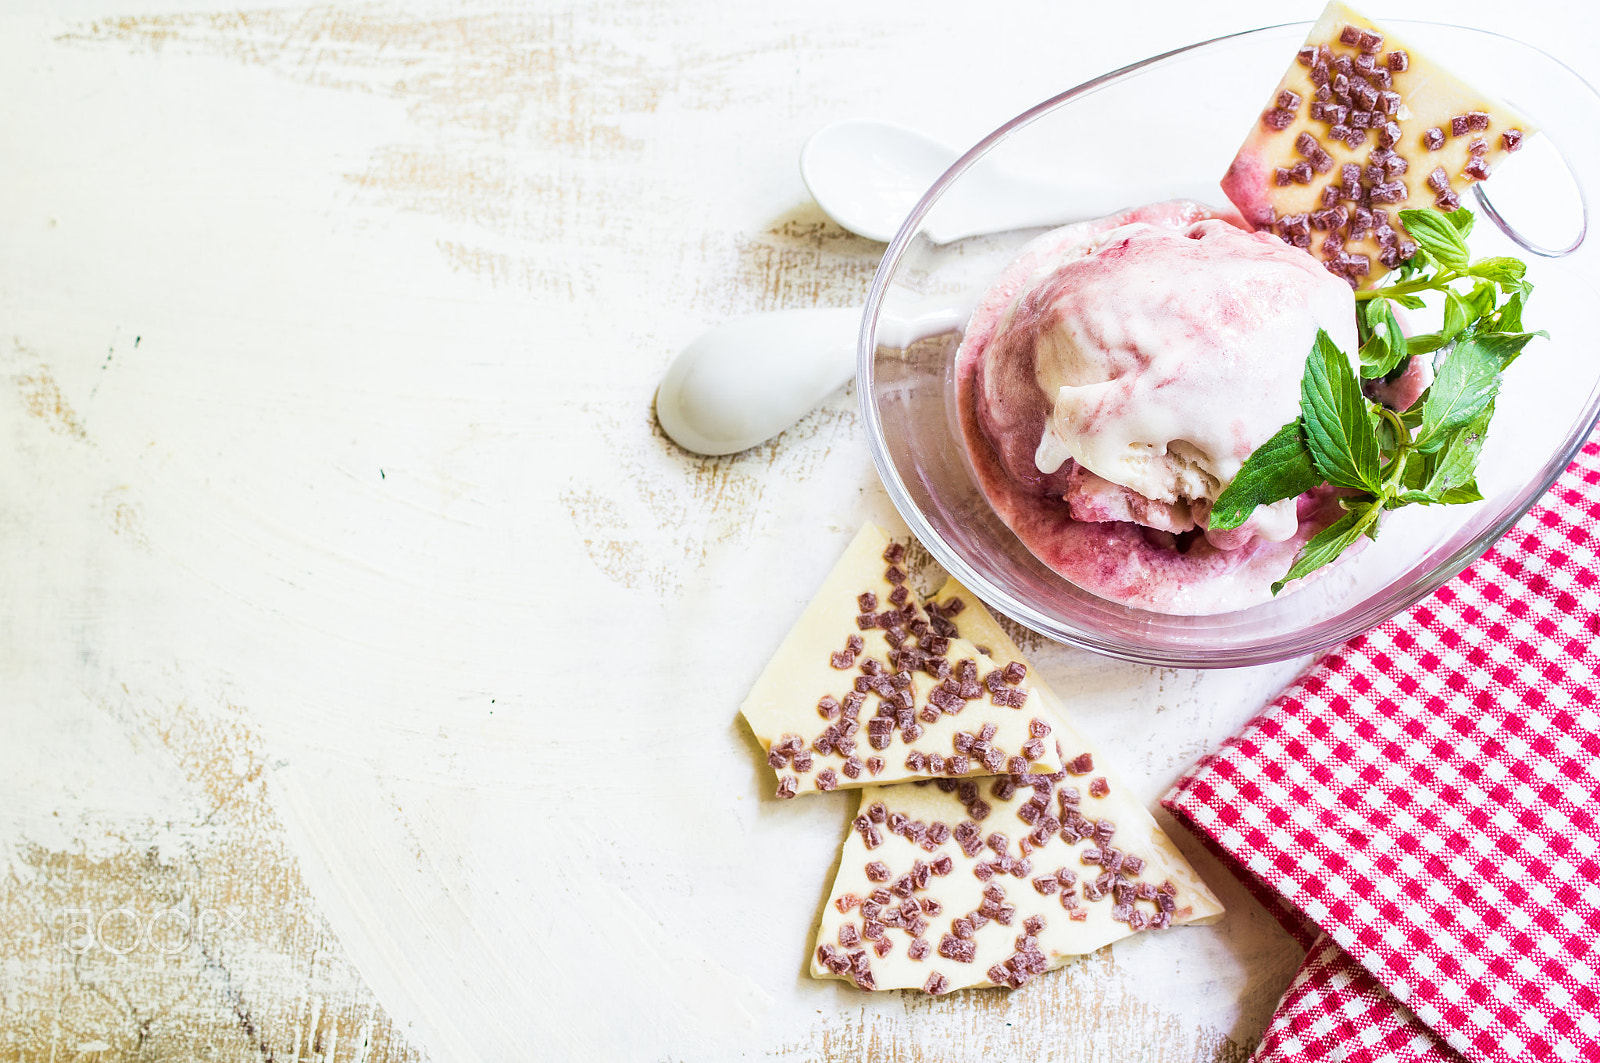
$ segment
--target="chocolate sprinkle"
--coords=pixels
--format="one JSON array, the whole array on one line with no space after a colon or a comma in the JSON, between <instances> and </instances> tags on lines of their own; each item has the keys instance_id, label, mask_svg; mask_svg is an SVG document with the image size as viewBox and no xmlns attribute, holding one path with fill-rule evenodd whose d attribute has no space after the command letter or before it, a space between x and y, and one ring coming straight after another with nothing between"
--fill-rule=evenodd
<instances>
[{"instance_id":1,"label":"chocolate sprinkle","mask_svg":"<svg viewBox=\"0 0 1600 1063\"><path fill-rule=\"evenodd\" d=\"M1399 181L1393 181L1377 185L1371 189L1371 198L1374 203L1403 203L1408 197L1408 192L1404 183Z\"/></svg>"},{"instance_id":2,"label":"chocolate sprinkle","mask_svg":"<svg viewBox=\"0 0 1600 1063\"><path fill-rule=\"evenodd\" d=\"M1440 127L1431 127L1424 132L1422 139L1424 147L1430 150L1438 150L1444 146L1446 136Z\"/></svg>"},{"instance_id":3,"label":"chocolate sprinkle","mask_svg":"<svg viewBox=\"0 0 1600 1063\"><path fill-rule=\"evenodd\" d=\"M1273 108L1263 113L1262 118L1263 125L1267 128L1274 131L1281 131L1293 124L1294 118L1293 112L1280 108Z\"/></svg>"}]
</instances>

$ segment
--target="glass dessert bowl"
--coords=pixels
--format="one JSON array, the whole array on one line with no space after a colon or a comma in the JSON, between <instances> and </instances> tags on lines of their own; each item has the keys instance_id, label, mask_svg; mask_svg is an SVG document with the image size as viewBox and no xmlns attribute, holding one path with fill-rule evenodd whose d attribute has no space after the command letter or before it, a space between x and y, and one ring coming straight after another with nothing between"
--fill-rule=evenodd
<instances>
[{"instance_id":1,"label":"glass dessert bowl","mask_svg":"<svg viewBox=\"0 0 1600 1063\"><path fill-rule=\"evenodd\" d=\"M881 262L863 315L857 384L875 462L893 501L913 532L947 570L999 612L1051 639L1129 660L1180 667L1218 667L1265 663L1310 653L1360 633L1419 601L1476 559L1538 500L1587 439L1600 413L1600 361L1589 350L1600 302L1600 252L1584 241L1585 201L1600 154L1590 132L1600 120L1600 98L1580 77L1539 50L1490 32L1426 23L1394 22L1395 32L1534 118L1544 131L1465 201L1479 218L1469 241L1474 257L1505 254L1524 258L1535 290L1526 315L1527 327L1549 331L1507 370L1478 470L1482 501L1457 507L1410 507L1386 516L1378 540L1313 579L1258 606L1207 615L1173 615L1120 605L1073 585L1034 556L999 517L981 490L960 424L953 360L968 311L1042 225L939 244L931 237L951 215L972 212L971 192L997 171L1062 188L1053 224L1103 214L1108 189L1140 188L1138 207L1153 189L1227 208L1218 183L1276 81L1305 38L1308 23L1265 28L1180 49L1088 82L1018 116L979 143L937 181L903 225ZM1430 311L1417 311L1411 326L1425 332Z\"/></svg>"}]
</instances>

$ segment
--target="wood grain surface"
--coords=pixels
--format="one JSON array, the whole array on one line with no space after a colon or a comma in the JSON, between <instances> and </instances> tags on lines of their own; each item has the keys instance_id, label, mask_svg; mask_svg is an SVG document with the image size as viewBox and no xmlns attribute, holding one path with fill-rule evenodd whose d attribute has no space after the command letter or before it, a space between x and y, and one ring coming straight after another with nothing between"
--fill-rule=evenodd
<instances>
[{"instance_id":1,"label":"wood grain surface","mask_svg":"<svg viewBox=\"0 0 1600 1063\"><path fill-rule=\"evenodd\" d=\"M1128 61L1220 33L1316 14L1271 4L1023 4L988 13L953 0L784 4L637 0L520 4L482 0L305 4L70 0L0 10L0 557L0 1060L879 1060L1244 1061L1300 957L1289 939L1189 838L1178 839L1231 909L1223 924L1131 938L1016 992L869 996L804 976L812 924L832 873L849 801L773 802L763 760L735 715L744 692L862 520L904 531L876 478L848 388L770 444L720 460L685 455L653 423L652 390L674 352L705 328L747 311L861 303L884 246L841 231L809 201L795 169L800 144L826 122L860 115L898 120L964 145L1034 102ZM1259 708L1304 662L1212 674L1128 666L1014 633L1147 802ZM1537 0L1512 24L1489 2L1459 4L1451 18L1517 34L1592 72L1600 67L1593 13ZM1410 2L1376 15L1429 16Z\"/></svg>"}]
</instances>

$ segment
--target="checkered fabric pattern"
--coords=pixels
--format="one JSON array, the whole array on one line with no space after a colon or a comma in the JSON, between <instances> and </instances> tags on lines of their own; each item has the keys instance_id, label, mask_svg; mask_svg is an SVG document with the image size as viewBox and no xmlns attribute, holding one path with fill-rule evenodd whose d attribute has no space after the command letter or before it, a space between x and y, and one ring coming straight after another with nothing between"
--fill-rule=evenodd
<instances>
[{"instance_id":1,"label":"checkered fabric pattern","mask_svg":"<svg viewBox=\"0 0 1600 1063\"><path fill-rule=\"evenodd\" d=\"M1223 747L1196 766L1163 800L1174 813L1321 931L1263 1040L1258 1061L1318 1061L1600 1061L1600 445L1593 438L1538 506L1480 560L1418 607L1331 652Z\"/></svg>"}]
</instances>

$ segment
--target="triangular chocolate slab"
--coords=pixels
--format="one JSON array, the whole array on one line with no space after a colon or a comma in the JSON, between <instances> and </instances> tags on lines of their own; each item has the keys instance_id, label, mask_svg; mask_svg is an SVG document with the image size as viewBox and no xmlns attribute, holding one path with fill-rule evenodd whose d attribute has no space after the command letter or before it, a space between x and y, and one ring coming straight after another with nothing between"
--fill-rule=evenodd
<instances>
[{"instance_id":1,"label":"triangular chocolate slab","mask_svg":"<svg viewBox=\"0 0 1600 1063\"><path fill-rule=\"evenodd\" d=\"M1458 210L1462 196L1537 130L1524 115L1459 79L1386 29L1336 0L1328 5L1284 75L1222 181L1223 190L1250 223L1309 251L1340 277L1370 287L1417 249L1397 217L1400 209Z\"/></svg>"},{"instance_id":2,"label":"triangular chocolate slab","mask_svg":"<svg viewBox=\"0 0 1600 1063\"><path fill-rule=\"evenodd\" d=\"M1029 683L1021 663L997 665L965 639L940 632L954 630L944 620L929 618L908 586L903 547L873 525L861 530L764 670L741 709L776 775L778 797L921 778L952 778L1017 771L1060 772L1062 762L1050 737L1054 721Z\"/></svg>"},{"instance_id":3,"label":"triangular chocolate slab","mask_svg":"<svg viewBox=\"0 0 1600 1063\"><path fill-rule=\"evenodd\" d=\"M847 979L866 989L915 988L936 994L970 986L1023 984L1033 976L1143 929L1216 920L1223 908L1140 802L1103 766L1102 759L1059 711L1059 700L1035 679L1035 696L1054 703L1052 715L1066 773L902 784L865 789L818 932L812 974ZM1024 663L1019 650L986 610L952 581L930 604L930 614L948 618L966 638L987 647L996 663Z\"/></svg>"}]
</instances>

